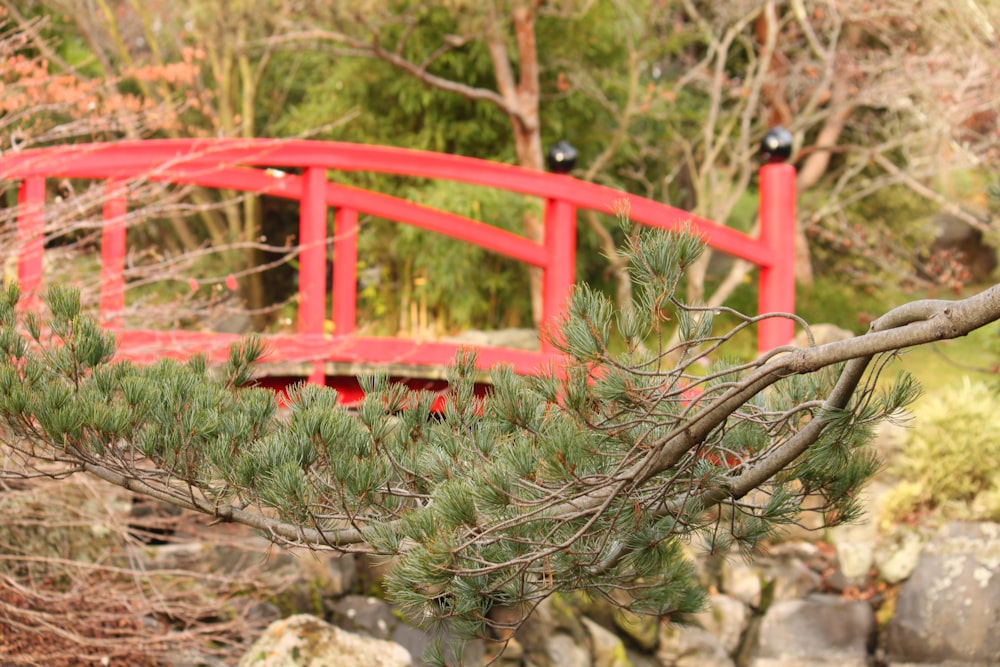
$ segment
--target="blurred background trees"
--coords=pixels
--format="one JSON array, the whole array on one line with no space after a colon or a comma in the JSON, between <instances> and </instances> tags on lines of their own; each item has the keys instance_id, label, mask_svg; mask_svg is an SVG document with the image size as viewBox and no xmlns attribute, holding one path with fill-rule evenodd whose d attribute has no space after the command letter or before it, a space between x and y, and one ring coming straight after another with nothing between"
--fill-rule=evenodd
<instances>
[{"instance_id":1,"label":"blurred background trees","mask_svg":"<svg viewBox=\"0 0 1000 667\"><path fill-rule=\"evenodd\" d=\"M287 0L238 0L223 7L204 0L141 3L134 0L3 0L5 71L0 128L3 151L58 142L166 136L303 137L396 145L462 154L542 168L544 149L563 138L580 150L576 176L648 196L750 232L755 227L757 148L764 131L778 123L793 131L800 189L797 271L806 309L811 301L893 300L899 288L953 287L990 277L996 254L977 240L991 232L983 186L997 163L998 8L990 3L764 0L718 3L695 0L496 0L492 2L387 0L328 3ZM449 240L373 219L362 225L362 319L372 331L409 330L434 337L470 327L527 326L535 319L523 269ZM281 312L267 308L293 293L295 205L259 197L194 191L182 193L186 208L146 215L143 228L152 254L171 259L161 274L190 272L180 257L196 252L210 284L234 273L256 328L279 326ZM457 185L357 174L331 177L402 195L533 236L541 224L539 204ZM628 297L613 216L581 216L579 279ZM729 297L750 304L749 267L707 254L688 281L687 298L719 304ZM972 246L934 244L941 226L972 241ZM270 275L254 269L262 264L279 266ZM218 251L205 269L205 249Z\"/></svg>"},{"instance_id":2,"label":"blurred background trees","mask_svg":"<svg viewBox=\"0 0 1000 667\"><path fill-rule=\"evenodd\" d=\"M997 260L986 189L998 170L998 5L990 0L880 0L546 0L346 0L335 3L301 0L0 0L0 152L64 143L166 137L298 137L386 144L448 152L541 168L545 148L565 138L581 153L574 176L651 197L750 232L755 227L757 146L767 128L779 123L793 131L800 187L798 248L799 314L861 331L870 316L909 298L901 290L949 291L990 279ZM164 186L140 179L130 185L128 303L131 318L245 330L288 327L282 303L294 293L297 223L295 205L269 198ZM361 324L369 332L437 336L465 329L528 326L533 322L528 276L522 268L484 251L384 220L362 220ZM330 174L333 179L379 189L527 234L537 233L539 203L471 186L360 174ZM47 244L61 246L60 265L84 290L97 282L95 246L104 191L87 182L50 182ZM630 292L613 215L580 216L579 278L625 302ZM749 267L707 254L684 288L689 299L751 308L754 282L743 279ZM73 592L93 604L96 591L115 593L113 612L145 600L104 569L95 569ZM2 182L0 221L5 277L13 277L15 184ZM909 515L946 498L965 502L979 488L943 488L933 497L912 493L898 497L899 515ZM908 471L963 453L962 446L943 441L914 444ZM210 614L190 601L214 599L192 590L172 605L188 605L184 622ZM81 580L78 565L67 565L57 554L48 561ZM979 495L977 507L995 510L995 496ZM63 596L46 613L63 620ZM96 624L88 617L73 632Z\"/></svg>"}]
</instances>

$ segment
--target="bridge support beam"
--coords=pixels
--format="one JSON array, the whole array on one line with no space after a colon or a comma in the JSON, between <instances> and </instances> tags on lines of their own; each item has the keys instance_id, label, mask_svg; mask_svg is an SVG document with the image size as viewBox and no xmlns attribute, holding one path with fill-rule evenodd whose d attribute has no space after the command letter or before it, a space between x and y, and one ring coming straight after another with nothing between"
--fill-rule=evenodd
<instances>
[{"instance_id":1,"label":"bridge support beam","mask_svg":"<svg viewBox=\"0 0 1000 667\"><path fill-rule=\"evenodd\" d=\"M20 302L20 308L31 309L37 304L43 273L44 231L44 214L46 187L46 178L38 176L31 176L24 179L20 185L18 198L17 236L19 249L18 260L18 279L21 290L27 297Z\"/></svg>"},{"instance_id":2,"label":"bridge support beam","mask_svg":"<svg viewBox=\"0 0 1000 667\"><path fill-rule=\"evenodd\" d=\"M304 172L302 193L300 203L300 233L299 237L300 253L298 327L300 335L323 337L326 303L326 248L327 238L326 169L321 167L307 167ZM313 362L313 369L307 381L313 383L324 384L324 362L318 360Z\"/></svg>"},{"instance_id":3,"label":"bridge support beam","mask_svg":"<svg viewBox=\"0 0 1000 667\"><path fill-rule=\"evenodd\" d=\"M348 335L354 333L356 325L358 231L358 210L342 207L337 210L334 218L333 265L333 312L334 334L339 335Z\"/></svg>"},{"instance_id":4,"label":"bridge support beam","mask_svg":"<svg viewBox=\"0 0 1000 667\"><path fill-rule=\"evenodd\" d=\"M545 217L544 243L546 255L543 285L543 320L540 335L542 352L554 351L548 341L547 330L558 325L564 311L575 277L576 231L576 208L568 201L557 199L549 199L546 204Z\"/></svg>"},{"instance_id":5,"label":"bridge support beam","mask_svg":"<svg viewBox=\"0 0 1000 667\"><path fill-rule=\"evenodd\" d=\"M794 251L796 220L796 170L792 165L781 163L771 163L763 166L759 172L760 241L771 250L772 262L760 268L758 313L795 313ZM762 353L790 343L794 335L794 321L781 317L766 319L760 322L758 332L758 351Z\"/></svg>"},{"instance_id":6,"label":"bridge support beam","mask_svg":"<svg viewBox=\"0 0 1000 667\"><path fill-rule=\"evenodd\" d=\"M126 246L127 187L125 182L118 179L109 179L105 185L105 200L102 213L103 223L101 238L100 314L103 326L118 330L123 328L121 314L124 309L124 277Z\"/></svg>"}]
</instances>

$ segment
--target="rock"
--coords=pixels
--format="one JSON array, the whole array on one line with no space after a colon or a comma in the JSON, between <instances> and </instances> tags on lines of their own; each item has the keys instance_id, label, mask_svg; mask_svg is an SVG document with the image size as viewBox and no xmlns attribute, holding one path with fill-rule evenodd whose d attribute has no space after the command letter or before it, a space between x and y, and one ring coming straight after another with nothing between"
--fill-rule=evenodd
<instances>
[{"instance_id":1,"label":"rock","mask_svg":"<svg viewBox=\"0 0 1000 667\"><path fill-rule=\"evenodd\" d=\"M271 624L238 663L238 667L411 667L413 663L411 656L403 647L395 643L350 633L310 615L297 615Z\"/></svg>"},{"instance_id":2,"label":"rock","mask_svg":"<svg viewBox=\"0 0 1000 667\"><path fill-rule=\"evenodd\" d=\"M947 213L942 212L936 215L933 221L937 233L930 250L932 256L942 254L953 259L968 269L970 273L969 282L986 281L991 278L997 266L997 255L995 247L984 236L982 231L973 227L967 222Z\"/></svg>"},{"instance_id":3,"label":"rock","mask_svg":"<svg viewBox=\"0 0 1000 667\"><path fill-rule=\"evenodd\" d=\"M281 589L276 599L286 614L309 613L324 616L328 610L332 600L350 591L355 579L352 556L342 556L328 552L292 551L279 550L272 556L267 579L274 581Z\"/></svg>"},{"instance_id":4,"label":"rock","mask_svg":"<svg viewBox=\"0 0 1000 667\"><path fill-rule=\"evenodd\" d=\"M590 638L591 651L594 667L632 667L627 655L625 646L622 640L604 627L587 618L583 618L582 622L588 633Z\"/></svg>"},{"instance_id":5,"label":"rock","mask_svg":"<svg viewBox=\"0 0 1000 667\"><path fill-rule=\"evenodd\" d=\"M875 522L870 520L864 520L857 523L845 524L831 528L828 532L828 539L834 545L840 570L850 586L863 587L867 585L874 565L875 549L879 539L878 528Z\"/></svg>"},{"instance_id":6,"label":"rock","mask_svg":"<svg viewBox=\"0 0 1000 667\"><path fill-rule=\"evenodd\" d=\"M805 541L774 545L768 554L757 557L754 563L750 564L731 558L722 563L719 576L720 588L723 593L755 609L765 609L773 601L799 598L820 589L823 583L822 577L817 570L824 570L826 561L818 547Z\"/></svg>"},{"instance_id":7,"label":"rock","mask_svg":"<svg viewBox=\"0 0 1000 667\"><path fill-rule=\"evenodd\" d=\"M390 604L375 597L358 595L347 595L337 600L332 607L333 619L339 627L355 632L359 632L375 638L384 639L390 639L399 621L396 617Z\"/></svg>"},{"instance_id":8,"label":"rock","mask_svg":"<svg viewBox=\"0 0 1000 667\"><path fill-rule=\"evenodd\" d=\"M913 528L905 526L899 526L889 535L882 539L876 548L874 555L874 563L879 577L888 584L893 585L903 581L909 577L917 567L926 539L921 532Z\"/></svg>"},{"instance_id":9,"label":"rock","mask_svg":"<svg viewBox=\"0 0 1000 667\"><path fill-rule=\"evenodd\" d=\"M218 571L239 572L251 565L261 569L261 580L274 586L279 591L274 599L286 615L306 613L322 616L329 610L330 601L352 591L357 581L355 561L353 555L343 555L335 552L310 550L305 548L278 548L262 538L252 537L230 545L214 545L209 556Z\"/></svg>"},{"instance_id":10,"label":"rock","mask_svg":"<svg viewBox=\"0 0 1000 667\"><path fill-rule=\"evenodd\" d=\"M562 638L553 643L553 638L561 635L567 637L569 642L575 645L586 647L591 643L591 636L583 622L584 618L575 597L556 594L546 598L529 610L528 616L524 619L525 609L514 607L496 607L489 612L489 619L498 626L493 628L494 638L501 643L512 637L507 628L517 628L513 635L517 646L523 653L523 664L539 667L559 667L560 663L553 657L555 651L564 659L575 659L574 654L562 651L568 644Z\"/></svg>"},{"instance_id":11,"label":"rock","mask_svg":"<svg viewBox=\"0 0 1000 667\"><path fill-rule=\"evenodd\" d=\"M851 583L838 566L832 569L823 576L824 588L822 589L826 592L842 593L848 589L853 588Z\"/></svg>"},{"instance_id":12,"label":"rock","mask_svg":"<svg viewBox=\"0 0 1000 667\"><path fill-rule=\"evenodd\" d=\"M787 600L776 602L769 608L761 623L756 647L749 667L801 667L826 665L840 667L867 667L869 648L875 629L874 613L866 602L846 600L834 596L815 594L799 600Z\"/></svg>"},{"instance_id":13,"label":"rock","mask_svg":"<svg viewBox=\"0 0 1000 667\"><path fill-rule=\"evenodd\" d=\"M722 591L729 596L738 600L756 609L760 608L762 599L762 587L761 574L758 569L741 560L735 559L727 559L721 568L720 577L720 583Z\"/></svg>"},{"instance_id":14,"label":"rock","mask_svg":"<svg viewBox=\"0 0 1000 667\"><path fill-rule=\"evenodd\" d=\"M545 645L552 665L559 667L592 667L593 665L589 651L570 635L563 633L557 633L549 638Z\"/></svg>"},{"instance_id":15,"label":"rock","mask_svg":"<svg viewBox=\"0 0 1000 667\"><path fill-rule=\"evenodd\" d=\"M325 614L328 600L344 595L354 587L357 579L354 556L302 548L284 549L259 536L237 533L229 543L222 543L197 540L146 547L150 566L159 569L174 569L256 579L265 587L274 591L274 599L285 615L301 613Z\"/></svg>"},{"instance_id":16,"label":"rock","mask_svg":"<svg viewBox=\"0 0 1000 667\"><path fill-rule=\"evenodd\" d=\"M746 605L738 600L724 595L710 595L709 600L709 608L704 612L692 616L692 622L708 632L718 640L728 654L732 656L738 651L741 639L748 623L749 612Z\"/></svg>"},{"instance_id":17,"label":"rock","mask_svg":"<svg viewBox=\"0 0 1000 667\"><path fill-rule=\"evenodd\" d=\"M631 649L627 649L626 654L630 667L663 667L663 665L652 656Z\"/></svg>"},{"instance_id":18,"label":"rock","mask_svg":"<svg viewBox=\"0 0 1000 667\"><path fill-rule=\"evenodd\" d=\"M506 661L510 661L520 665L524 656L524 649L518 641L512 637L507 641L505 645L501 646L503 653L499 660Z\"/></svg>"},{"instance_id":19,"label":"rock","mask_svg":"<svg viewBox=\"0 0 1000 667\"><path fill-rule=\"evenodd\" d=\"M878 424L876 428L876 436L873 444L880 455L886 460L894 459L901 452L905 449L910 437L910 426L904 423L889 420ZM889 469L884 469L865 487L867 492L871 497L877 510L883 497L890 492L898 479ZM867 516L876 517L879 512L866 512Z\"/></svg>"},{"instance_id":20,"label":"rock","mask_svg":"<svg viewBox=\"0 0 1000 667\"><path fill-rule=\"evenodd\" d=\"M421 660L431 643L431 639L426 633L419 629L404 623L398 623L393 630L391 635L388 639L393 642L400 645L407 650L414 659L415 664L424 664ZM466 662L465 664L479 664L474 662Z\"/></svg>"},{"instance_id":21,"label":"rock","mask_svg":"<svg viewBox=\"0 0 1000 667\"><path fill-rule=\"evenodd\" d=\"M164 658L162 667L227 667L225 662L218 658L214 657L193 649L173 650L170 655Z\"/></svg>"},{"instance_id":22,"label":"rock","mask_svg":"<svg viewBox=\"0 0 1000 667\"><path fill-rule=\"evenodd\" d=\"M779 557L769 557L760 561L765 587L763 594L764 600L762 604L766 608L769 600L774 601L798 599L820 589L822 582L822 578L820 574L807 566L800 558L789 554Z\"/></svg>"},{"instance_id":23,"label":"rock","mask_svg":"<svg viewBox=\"0 0 1000 667\"><path fill-rule=\"evenodd\" d=\"M874 565L875 540L854 541L841 539L836 544L836 550L840 573L844 578L848 586L863 588L868 584L871 572Z\"/></svg>"},{"instance_id":24,"label":"rock","mask_svg":"<svg viewBox=\"0 0 1000 667\"><path fill-rule=\"evenodd\" d=\"M145 551L149 556L148 562L154 569L200 571L205 560L208 547L200 542L184 542L173 544L167 544L150 547ZM230 570L223 570L222 574L231 574Z\"/></svg>"},{"instance_id":25,"label":"rock","mask_svg":"<svg viewBox=\"0 0 1000 667\"><path fill-rule=\"evenodd\" d=\"M388 602L375 597L359 595L346 595L331 605L331 614L336 625L344 629L379 639L389 640L404 647L414 658L416 664L423 664L420 660L432 642L432 638L424 631L403 621ZM462 664L474 665L481 664L485 650L484 641L469 641L458 647L462 649ZM453 657L452 652L453 647L449 645L445 636L442 641L448 657Z\"/></svg>"},{"instance_id":26,"label":"rock","mask_svg":"<svg viewBox=\"0 0 1000 667\"><path fill-rule=\"evenodd\" d=\"M36 478L0 488L0 539L4 555L25 554L40 561L24 561L13 563L14 568L45 569L50 566L42 565L45 558L66 559L87 562L100 562L123 542L122 530L131 507L131 494L125 490L94 479L49 480ZM0 563L0 571L7 572L12 563Z\"/></svg>"},{"instance_id":27,"label":"rock","mask_svg":"<svg viewBox=\"0 0 1000 667\"><path fill-rule=\"evenodd\" d=\"M670 667L735 667L734 663L718 640L707 631L699 627L675 624L666 624L660 628L659 647L656 655L661 664Z\"/></svg>"},{"instance_id":28,"label":"rock","mask_svg":"<svg viewBox=\"0 0 1000 667\"><path fill-rule=\"evenodd\" d=\"M235 611L245 620L253 626L260 627L265 627L275 621L280 620L283 616L280 609L274 604L270 602L262 600L255 600L245 597L233 598L232 604Z\"/></svg>"},{"instance_id":29,"label":"rock","mask_svg":"<svg viewBox=\"0 0 1000 667\"><path fill-rule=\"evenodd\" d=\"M796 519L795 523L780 526L775 540L782 543L812 542L824 539L824 531L827 526L822 514L822 510L826 504L825 500L817 494L810 494L804 498L801 504L801 512Z\"/></svg>"},{"instance_id":30,"label":"rock","mask_svg":"<svg viewBox=\"0 0 1000 667\"><path fill-rule=\"evenodd\" d=\"M1000 665L1000 574L1000 525L991 523L968 523L954 522L945 525L925 546L916 569L900 589L893 618L888 623L885 634L886 653L889 662L943 663L948 662L989 665Z\"/></svg>"},{"instance_id":31,"label":"rock","mask_svg":"<svg viewBox=\"0 0 1000 667\"><path fill-rule=\"evenodd\" d=\"M153 545L169 543L175 532L177 524L181 522L183 510L175 505L142 496L135 496L132 500L129 516L129 529L139 542Z\"/></svg>"},{"instance_id":32,"label":"rock","mask_svg":"<svg viewBox=\"0 0 1000 667\"><path fill-rule=\"evenodd\" d=\"M613 612L614 625L620 630L640 648L646 651L652 651L657 647L659 639L659 620L653 616L638 614L622 608L615 608Z\"/></svg>"},{"instance_id":33,"label":"rock","mask_svg":"<svg viewBox=\"0 0 1000 667\"><path fill-rule=\"evenodd\" d=\"M513 636L523 651L525 664L536 664L542 667L547 667L551 664L548 654L548 639L557 632L558 626L552 607L552 598L550 597L541 601L530 614L517 628ZM490 616L495 622L514 624L523 616L522 610L514 608L500 608L491 610Z\"/></svg>"}]
</instances>

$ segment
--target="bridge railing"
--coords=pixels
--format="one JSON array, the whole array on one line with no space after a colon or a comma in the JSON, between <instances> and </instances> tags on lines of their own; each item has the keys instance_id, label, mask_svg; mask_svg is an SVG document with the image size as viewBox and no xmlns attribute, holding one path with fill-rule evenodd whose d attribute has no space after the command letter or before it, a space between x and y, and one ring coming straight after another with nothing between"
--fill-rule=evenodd
<instances>
[{"instance_id":1,"label":"bridge railing","mask_svg":"<svg viewBox=\"0 0 1000 667\"><path fill-rule=\"evenodd\" d=\"M792 260L795 217L794 168L784 164L768 164L760 172L760 235L755 238L673 207L563 175L544 173L471 158L388 147L330 142L257 139L253 140L159 140L76 145L26 151L0 157L0 180L20 181L17 212L18 277L25 292L37 293L42 281L46 180L55 177L105 180L101 250L100 314L104 323L118 330L124 352L136 358L157 356L170 346L182 354L201 350L217 355L235 337L218 334L121 330L125 296L127 183L137 178L270 195L300 201L298 335L271 337L272 359L307 363L311 381L322 381L328 360L379 363L390 361L420 365L448 364L455 353L455 345L356 336L358 214L387 218L471 243L543 270L543 321L553 322L559 315L574 281L577 209L590 209L608 214L615 202L627 197L632 221L666 229L688 225L716 249L759 266L759 313L794 311ZM457 181L508 190L544 200L544 239L539 243L478 221L391 196L328 182L327 170L372 172ZM480 364L485 368L504 360L527 373L552 354L544 344L540 353L488 349L480 351ZM763 351L790 342L794 324L786 318L768 318L758 324L758 348ZM332 237L332 313L327 315L328 211L334 210ZM324 321L332 318L335 336L324 336Z\"/></svg>"}]
</instances>

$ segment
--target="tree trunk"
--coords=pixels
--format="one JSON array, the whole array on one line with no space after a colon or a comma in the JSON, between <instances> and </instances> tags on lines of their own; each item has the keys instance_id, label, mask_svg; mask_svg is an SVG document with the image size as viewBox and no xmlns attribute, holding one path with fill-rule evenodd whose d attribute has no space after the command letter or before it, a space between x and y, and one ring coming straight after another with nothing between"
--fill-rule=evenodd
<instances>
[{"instance_id":1,"label":"tree trunk","mask_svg":"<svg viewBox=\"0 0 1000 667\"><path fill-rule=\"evenodd\" d=\"M504 101L504 110L511 122L518 164L527 169L544 170L544 163L539 118L539 79L537 46L535 36L535 2L531 1L512 9L511 13L518 53L518 73L516 77L499 19L492 8L488 15L484 33L494 67L498 90ZM537 327L541 324L543 309L543 272L533 266L529 271L533 322ZM544 238L544 225L540 210L526 214L523 223L525 237L540 244Z\"/></svg>"}]
</instances>

